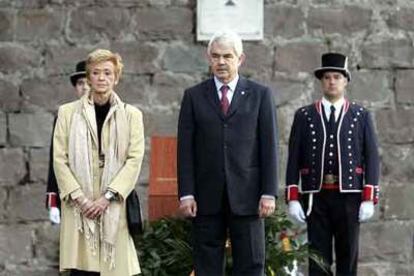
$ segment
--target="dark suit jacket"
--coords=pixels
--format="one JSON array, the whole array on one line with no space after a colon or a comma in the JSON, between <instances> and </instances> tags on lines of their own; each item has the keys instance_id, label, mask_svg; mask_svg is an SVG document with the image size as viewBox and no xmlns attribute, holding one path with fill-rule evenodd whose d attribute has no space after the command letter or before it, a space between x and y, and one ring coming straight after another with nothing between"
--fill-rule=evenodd
<instances>
[{"instance_id":1,"label":"dark suit jacket","mask_svg":"<svg viewBox=\"0 0 414 276\"><path fill-rule=\"evenodd\" d=\"M179 196L194 195L198 208L198 214L202 215L217 214L222 208L224 189L227 189L228 199L232 213L239 215L252 215L257 214L260 197L264 194L277 196L277 128L275 107L270 89L247 79L240 77L230 106L226 116L222 113L213 77L185 91L182 101L178 126L178 182Z\"/></svg>"}]
</instances>

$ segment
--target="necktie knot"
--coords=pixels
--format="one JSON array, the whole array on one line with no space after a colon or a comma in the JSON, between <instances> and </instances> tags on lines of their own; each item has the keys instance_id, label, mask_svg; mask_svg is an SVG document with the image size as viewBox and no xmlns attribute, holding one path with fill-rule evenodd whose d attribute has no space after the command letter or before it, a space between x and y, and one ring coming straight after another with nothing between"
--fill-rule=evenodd
<instances>
[{"instance_id":1,"label":"necktie knot","mask_svg":"<svg viewBox=\"0 0 414 276\"><path fill-rule=\"evenodd\" d=\"M223 85L220 89L221 93L222 91L222 96L226 96L229 89L230 88L226 85Z\"/></svg>"},{"instance_id":2,"label":"necktie knot","mask_svg":"<svg viewBox=\"0 0 414 276\"><path fill-rule=\"evenodd\" d=\"M335 109L334 105L331 105L330 107L331 113L334 113L336 109Z\"/></svg>"}]
</instances>

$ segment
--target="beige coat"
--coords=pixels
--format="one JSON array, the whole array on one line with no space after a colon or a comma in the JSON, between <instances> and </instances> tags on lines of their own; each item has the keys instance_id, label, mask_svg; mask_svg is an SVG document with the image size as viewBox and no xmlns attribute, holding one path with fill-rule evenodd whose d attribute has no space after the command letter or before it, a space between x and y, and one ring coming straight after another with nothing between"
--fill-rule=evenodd
<instances>
[{"instance_id":1,"label":"beige coat","mask_svg":"<svg viewBox=\"0 0 414 276\"><path fill-rule=\"evenodd\" d=\"M53 146L54 167L59 189L60 196L62 200L62 218L60 238L60 270L75 269L100 272L102 276L126 276L140 274L139 263L133 241L128 231L126 219L125 198L134 188L140 170L144 152L144 136L142 114L138 109L130 105L125 106L130 129L130 142L126 161L123 167L108 187L112 190L117 191L124 203L122 209L115 251L115 268L111 270L108 263L104 262L104 258L99 245L97 254L93 255L84 234L77 229L73 208L73 202L70 196L72 192L79 191L80 187L68 165L68 150L69 136L72 116L78 103L76 101L59 107L58 117L54 134ZM94 143L92 150L94 183L93 182L94 200L100 196L100 190L102 170L99 166L98 145ZM109 125L105 122L102 129L102 147L107 147L108 143L103 142L109 140Z\"/></svg>"}]
</instances>

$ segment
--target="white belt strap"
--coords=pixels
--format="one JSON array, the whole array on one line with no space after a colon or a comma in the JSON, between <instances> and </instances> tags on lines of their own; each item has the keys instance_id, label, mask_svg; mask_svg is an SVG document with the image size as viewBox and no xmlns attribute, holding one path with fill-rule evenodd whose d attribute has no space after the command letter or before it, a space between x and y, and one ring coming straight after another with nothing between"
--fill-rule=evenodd
<instances>
[{"instance_id":1,"label":"white belt strap","mask_svg":"<svg viewBox=\"0 0 414 276\"><path fill-rule=\"evenodd\" d=\"M307 217L309 217L312 211L313 201L313 193L310 193L309 196L308 204L308 208L306 214Z\"/></svg>"}]
</instances>

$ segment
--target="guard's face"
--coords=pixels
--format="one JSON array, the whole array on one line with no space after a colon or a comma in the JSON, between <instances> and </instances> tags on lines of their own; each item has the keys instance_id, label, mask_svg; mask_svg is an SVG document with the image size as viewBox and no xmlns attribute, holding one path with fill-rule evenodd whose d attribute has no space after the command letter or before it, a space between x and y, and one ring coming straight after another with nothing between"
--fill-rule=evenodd
<instances>
[{"instance_id":1,"label":"guard's face","mask_svg":"<svg viewBox=\"0 0 414 276\"><path fill-rule=\"evenodd\" d=\"M87 81L86 77L81 78L77 79L75 87L76 96L79 98L88 93L90 89L90 88Z\"/></svg>"},{"instance_id":2,"label":"guard's face","mask_svg":"<svg viewBox=\"0 0 414 276\"><path fill-rule=\"evenodd\" d=\"M115 68L114 64L110 61L99 62L91 65L90 72L88 77L92 92L98 94L103 94L112 92L114 87L118 83L118 79L115 73Z\"/></svg>"},{"instance_id":3,"label":"guard's face","mask_svg":"<svg viewBox=\"0 0 414 276\"><path fill-rule=\"evenodd\" d=\"M244 60L245 57L243 53L239 58L234 50L232 46L222 43L214 42L211 46L210 53L208 53L208 57L210 66L213 73L222 83L228 83L235 78L238 73L238 69Z\"/></svg>"},{"instance_id":4,"label":"guard's face","mask_svg":"<svg viewBox=\"0 0 414 276\"><path fill-rule=\"evenodd\" d=\"M344 96L346 86L347 86L348 82L347 78L341 73L339 72L329 72L329 71L324 73L321 79L322 90L324 95L329 99L337 99Z\"/></svg>"}]
</instances>

